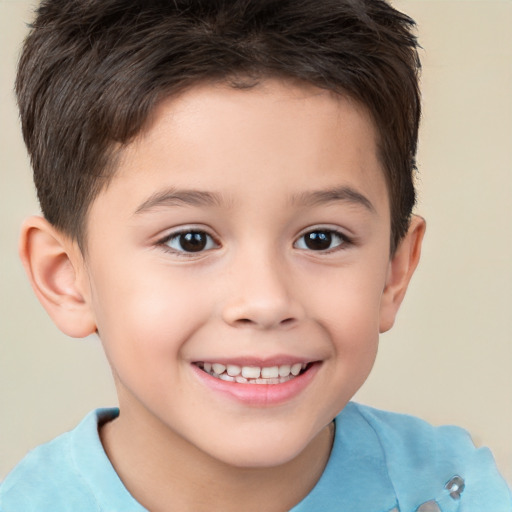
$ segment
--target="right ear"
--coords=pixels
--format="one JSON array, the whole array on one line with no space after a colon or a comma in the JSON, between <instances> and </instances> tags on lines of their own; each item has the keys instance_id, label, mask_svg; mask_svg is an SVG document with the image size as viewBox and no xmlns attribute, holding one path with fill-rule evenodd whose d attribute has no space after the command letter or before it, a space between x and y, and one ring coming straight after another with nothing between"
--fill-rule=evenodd
<instances>
[{"instance_id":1,"label":"right ear","mask_svg":"<svg viewBox=\"0 0 512 512\"><path fill-rule=\"evenodd\" d=\"M40 302L60 330L71 337L82 338L97 331L93 313L88 299L90 295L83 257L77 243L53 227L48 221L41 217L34 216L29 218L23 223L20 237L19 252L20 257L33 289Z\"/></svg>"}]
</instances>

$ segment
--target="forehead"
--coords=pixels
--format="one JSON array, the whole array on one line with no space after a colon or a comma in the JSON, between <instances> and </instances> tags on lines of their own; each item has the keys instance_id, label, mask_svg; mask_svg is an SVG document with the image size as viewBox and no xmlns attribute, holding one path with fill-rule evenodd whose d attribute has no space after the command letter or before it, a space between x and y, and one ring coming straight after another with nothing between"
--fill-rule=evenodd
<instances>
[{"instance_id":1,"label":"forehead","mask_svg":"<svg viewBox=\"0 0 512 512\"><path fill-rule=\"evenodd\" d=\"M161 102L142 133L121 152L116 173L109 187L123 196L121 207L133 200L139 203L131 206L139 209L142 196L149 198L162 188L206 189L228 203L239 202L241 189L246 195L261 196L262 202L272 200L274 184L276 195L286 192L289 204L306 192L344 186L347 180L372 195L372 201L387 209L388 200L384 177L377 150L377 134L373 123L365 108L349 98L309 85L277 80L267 80L250 89L240 90L225 84L202 84ZM288 187L278 186L284 180Z\"/></svg>"}]
</instances>

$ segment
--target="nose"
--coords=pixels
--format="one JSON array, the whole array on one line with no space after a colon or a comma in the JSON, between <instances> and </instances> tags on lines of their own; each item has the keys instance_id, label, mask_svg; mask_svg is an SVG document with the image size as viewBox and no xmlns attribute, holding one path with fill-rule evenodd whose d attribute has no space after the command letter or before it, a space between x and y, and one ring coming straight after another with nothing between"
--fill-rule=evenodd
<instances>
[{"instance_id":1,"label":"nose","mask_svg":"<svg viewBox=\"0 0 512 512\"><path fill-rule=\"evenodd\" d=\"M225 301L222 310L223 321L234 327L250 327L261 330L290 328L298 323L304 316L303 308L295 292L292 276L276 258L257 258L253 257L250 264L237 265L230 273L229 297Z\"/></svg>"}]
</instances>

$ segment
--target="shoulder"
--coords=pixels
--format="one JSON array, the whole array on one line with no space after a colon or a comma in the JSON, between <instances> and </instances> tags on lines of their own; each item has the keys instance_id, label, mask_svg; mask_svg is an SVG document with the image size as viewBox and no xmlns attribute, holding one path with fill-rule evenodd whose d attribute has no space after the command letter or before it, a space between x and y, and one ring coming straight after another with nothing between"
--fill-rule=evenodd
<instances>
[{"instance_id":1,"label":"shoulder","mask_svg":"<svg viewBox=\"0 0 512 512\"><path fill-rule=\"evenodd\" d=\"M99 511L100 507L83 476L83 469L76 461L74 446L77 442L83 444L84 451L90 449L94 452L94 447L89 446L97 435L97 425L98 415L102 411L94 411L88 415L76 429L61 435L52 441L34 449L20 462L0 485L0 509L4 512L27 512L47 510L54 512L73 510L74 512L89 511L87 512Z\"/></svg>"},{"instance_id":2,"label":"shoulder","mask_svg":"<svg viewBox=\"0 0 512 512\"><path fill-rule=\"evenodd\" d=\"M444 426L436 427L416 417L379 410L351 402L341 415L354 416L362 420L376 436L381 448L389 477L395 490L401 510L415 510L419 503L433 499L439 506L446 504L440 510L457 510L471 512L490 510L494 512L510 512L512 508L512 499L508 487L496 468L492 455L487 448L475 448L469 435L465 430L454 426Z\"/></svg>"},{"instance_id":3,"label":"shoulder","mask_svg":"<svg viewBox=\"0 0 512 512\"><path fill-rule=\"evenodd\" d=\"M31 451L14 469L7 477L0 487L0 509L4 512L12 512L21 511L28 512L46 510L51 510L57 512L67 510L71 499L74 506L77 502L77 511L85 510L94 511L99 510L91 500L90 494L84 491L70 451L70 434L66 433L46 444L40 446ZM72 489L71 493L62 491L65 489Z\"/></svg>"}]
</instances>

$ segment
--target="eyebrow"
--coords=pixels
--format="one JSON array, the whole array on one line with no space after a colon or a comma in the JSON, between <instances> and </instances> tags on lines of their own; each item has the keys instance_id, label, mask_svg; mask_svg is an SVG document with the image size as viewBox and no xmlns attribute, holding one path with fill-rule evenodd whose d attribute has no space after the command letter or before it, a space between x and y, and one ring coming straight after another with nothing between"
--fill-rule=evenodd
<instances>
[{"instance_id":1,"label":"eyebrow","mask_svg":"<svg viewBox=\"0 0 512 512\"><path fill-rule=\"evenodd\" d=\"M330 203L339 202L345 202L363 206L366 209L372 213L376 213L376 209L368 198L353 188L348 186L342 186L338 187L315 191L301 193L293 196L292 203L305 206L318 206Z\"/></svg>"},{"instance_id":2,"label":"eyebrow","mask_svg":"<svg viewBox=\"0 0 512 512\"><path fill-rule=\"evenodd\" d=\"M136 208L135 214L141 214L162 207L189 206L220 206L223 202L222 198L218 194L210 192L197 190L180 190L175 188L171 188L153 194ZM348 186L342 186L323 190L303 192L292 196L292 204L300 206L318 206L330 203L339 202L346 202L362 206L372 213L376 213L375 208L368 198L353 188Z\"/></svg>"},{"instance_id":3,"label":"eyebrow","mask_svg":"<svg viewBox=\"0 0 512 512\"><path fill-rule=\"evenodd\" d=\"M135 214L143 213L160 207L189 206L216 206L221 205L222 201L219 195L210 192L195 190L180 190L171 188L152 195L137 207Z\"/></svg>"}]
</instances>

